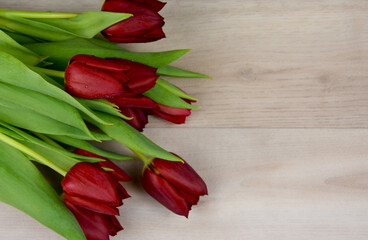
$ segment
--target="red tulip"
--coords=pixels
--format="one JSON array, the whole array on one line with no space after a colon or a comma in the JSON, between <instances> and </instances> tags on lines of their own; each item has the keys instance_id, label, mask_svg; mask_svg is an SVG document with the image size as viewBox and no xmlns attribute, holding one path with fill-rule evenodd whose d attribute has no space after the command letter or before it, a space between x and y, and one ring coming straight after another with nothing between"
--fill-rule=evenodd
<instances>
[{"instance_id":1,"label":"red tulip","mask_svg":"<svg viewBox=\"0 0 368 240\"><path fill-rule=\"evenodd\" d=\"M84 156L99 158L105 160L96 163L101 167L112 169L114 171L107 171L110 175L119 181L124 181L124 182L128 181L132 180L131 179L128 174L123 171L122 169L117 166L112 162L108 159L99 155L93 153L85 150L79 149L75 149L73 152L73 153Z\"/></svg>"},{"instance_id":2,"label":"red tulip","mask_svg":"<svg viewBox=\"0 0 368 240\"><path fill-rule=\"evenodd\" d=\"M127 60L116 58L100 58L90 55L85 55L81 54L71 58L70 63L66 69L65 74L65 90L73 96L87 99L106 98L134 95L142 93L154 87L159 76L155 74L158 69L147 66L143 64Z\"/></svg>"},{"instance_id":3,"label":"red tulip","mask_svg":"<svg viewBox=\"0 0 368 240\"><path fill-rule=\"evenodd\" d=\"M101 34L108 40L114 42L125 43L150 42L158 40L165 37L165 34L162 29L164 22L164 18L157 13L167 4L156 0L106 0L102 7L102 11L129 13L133 14L133 16L125 20L111 26L104 30Z\"/></svg>"},{"instance_id":4,"label":"red tulip","mask_svg":"<svg viewBox=\"0 0 368 240\"><path fill-rule=\"evenodd\" d=\"M151 163L145 170L142 177L142 185L146 191L150 195L170 210L179 215L182 215L188 217L189 212L191 209L192 205L196 205L199 200L199 197L208 194L206 184L202 179L187 162L184 161L184 163L165 160L156 158Z\"/></svg>"},{"instance_id":5,"label":"red tulip","mask_svg":"<svg viewBox=\"0 0 368 240\"><path fill-rule=\"evenodd\" d=\"M88 240L108 240L110 235L116 235L122 228L114 215L119 215L119 210L116 208L123 204L122 200L129 197L129 196L124 188L113 175L103 170L98 163L92 163L82 162L73 166L62 181L62 187L64 191L64 201L67 206L73 213L78 221Z\"/></svg>"},{"instance_id":6,"label":"red tulip","mask_svg":"<svg viewBox=\"0 0 368 240\"><path fill-rule=\"evenodd\" d=\"M115 216L107 215L102 214L82 208L76 205L65 195L63 199L66 205L72 212L75 216L83 231L87 239L88 240L109 240L109 235L114 236L123 229L118 221Z\"/></svg>"},{"instance_id":7,"label":"red tulip","mask_svg":"<svg viewBox=\"0 0 368 240\"><path fill-rule=\"evenodd\" d=\"M176 108L167 106L160 104L159 103L157 107L153 109L152 110L152 114L156 115L156 116L176 124L181 124L185 123L186 119L191 113L191 109ZM194 101L183 99L189 103Z\"/></svg>"},{"instance_id":8,"label":"red tulip","mask_svg":"<svg viewBox=\"0 0 368 240\"><path fill-rule=\"evenodd\" d=\"M143 129L148 122L148 113L149 113L148 109L157 108L158 104L148 98L141 95L134 96L120 97L117 98L107 99L111 102L117 105L122 114L133 118L130 120L124 120L139 131L143 131Z\"/></svg>"}]
</instances>

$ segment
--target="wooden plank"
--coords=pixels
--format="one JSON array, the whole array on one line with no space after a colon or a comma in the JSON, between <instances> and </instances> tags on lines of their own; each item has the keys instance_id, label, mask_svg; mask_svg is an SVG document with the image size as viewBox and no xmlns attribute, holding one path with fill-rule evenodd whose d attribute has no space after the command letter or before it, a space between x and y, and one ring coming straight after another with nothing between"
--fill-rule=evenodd
<instances>
[{"instance_id":1,"label":"wooden plank","mask_svg":"<svg viewBox=\"0 0 368 240\"><path fill-rule=\"evenodd\" d=\"M185 240L236 239L258 239L262 240L277 239L291 239L344 240L348 239L363 240L368 239L368 213L366 209L368 192L368 178L367 143L368 130L355 130L282 129L149 129L147 135L166 148L179 154L192 165L208 184L209 196L202 198L199 205L194 207L188 219L174 215L147 196L139 185L140 163L118 163L136 179L125 186L133 197L125 201L119 218L125 229L116 239L148 240L171 239ZM0 239L23 239L31 237L33 240L62 239L23 214L3 204L0 204ZM108 143L104 148L125 152L118 143Z\"/></svg>"}]
</instances>

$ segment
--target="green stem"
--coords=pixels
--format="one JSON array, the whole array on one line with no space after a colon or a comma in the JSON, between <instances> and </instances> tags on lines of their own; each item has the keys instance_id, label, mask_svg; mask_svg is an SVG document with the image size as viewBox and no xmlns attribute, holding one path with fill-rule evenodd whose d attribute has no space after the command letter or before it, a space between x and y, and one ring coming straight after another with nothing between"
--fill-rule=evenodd
<instances>
[{"instance_id":1,"label":"green stem","mask_svg":"<svg viewBox=\"0 0 368 240\"><path fill-rule=\"evenodd\" d=\"M71 18L75 17L79 15L79 13L56 12L50 12L30 11L11 10L5 9L0 9L0 15L3 16L11 16L27 18Z\"/></svg>"},{"instance_id":2,"label":"green stem","mask_svg":"<svg viewBox=\"0 0 368 240\"><path fill-rule=\"evenodd\" d=\"M41 72L49 76L63 78L63 80L65 76L65 72L63 71L59 71L50 69L42 68L34 66L31 66L29 67L36 71Z\"/></svg>"},{"instance_id":3,"label":"green stem","mask_svg":"<svg viewBox=\"0 0 368 240\"><path fill-rule=\"evenodd\" d=\"M36 136L39 137L39 138L47 143L49 143L49 144L62 149L65 149L56 142L50 138L42 134L38 133L32 133Z\"/></svg>"},{"instance_id":4,"label":"green stem","mask_svg":"<svg viewBox=\"0 0 368 240\"><path fill-rule=\"evenodd\" d=\"M150 163L152 159L151 159L147 157L143 154L142 153L137 151L130 148L129 148L135 155L143 161L146 165Z\"/></svg>"},{"instance_id":5,"label":"green stem","mask_svg":"<svg viewBox=\"0 0 368 240\"><path fill-rule=\"evenodd\" d=\"M69 39L73 37L72 35L65 32L59 32L43 29L22 23L15 20L8 19L3 17L0 17L0 28L8 31L15 32L30 36L32 37L44 39L50 41L60 41Z\"/></svg>"},{"instance_id":6,"label":"green stem","mask_svg":"<svg viewBox=\"0 0 368 240\"><path fill-rule=\"evenodd\" d=\"M142 169L142 176L144 172L149 166L153 160L154 159L153 157L151 158L146 157L145 155L140 152L134 150L130 148L129 148L134 154L144 162L144 165ZM156 169L152 168L152 170L156 172L156 174L159 174Z\"/></svg>"},{"instance_id":7,"label":"green stem","mask_svg":"<svg viewBox=\"0 0 368 240\"><path fill-rule=\"evenodd\" d=\"M35 152L31 149L23 145L11 138L1 133L0 134L0 141L2 141L7 144L19 150L33 158L40 162L40 163L45 165L49 167L57 172L63 176L65 176L67 172L56 165L44 157L39 154Z\"/></svg>"}]
</instances>

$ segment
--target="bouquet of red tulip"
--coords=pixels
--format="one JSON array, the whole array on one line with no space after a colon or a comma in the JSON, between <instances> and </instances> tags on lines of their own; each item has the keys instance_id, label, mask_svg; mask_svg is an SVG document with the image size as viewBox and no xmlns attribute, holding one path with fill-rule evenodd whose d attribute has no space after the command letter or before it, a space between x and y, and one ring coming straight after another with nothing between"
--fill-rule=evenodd
<instances>
[{"instance_id":1,"label":"bouquet of red tulip","mask_svg":"<svg viewBox=\"0 0 368 240\"><path fill-rule=\"evenodd\" d=\"M109 159L124 161L134 158L100 149L90 142L116 140L131 150L144 164L141 181L146 192L174 213L188 217L191 207L199 202L199 197L207 194L206 184L187 162L157 145L141 133L148 122L149 114L177 124L182 124L196 107L192 104L196 99L162 78L162 76L199 78L208 76L168 65L190 50L175 50L163 52L133 52L122 48L116 43L148 42L158 40L166 36L163 31L164 18L158 13L166 4L155 0L105 0L101 11L92 11L81 13L39 12L0 9L0 200L17 208L68 239L106 240L123 229L117 218L123 199L130 197L120 182L129 181L130 177Z\"/></svg>"}]
</instances>

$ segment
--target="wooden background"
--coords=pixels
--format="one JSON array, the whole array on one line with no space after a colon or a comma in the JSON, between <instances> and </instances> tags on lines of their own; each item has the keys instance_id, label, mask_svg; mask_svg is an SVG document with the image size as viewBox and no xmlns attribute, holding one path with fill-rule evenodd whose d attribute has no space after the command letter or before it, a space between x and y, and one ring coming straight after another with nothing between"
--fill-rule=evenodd
<instances>
[{"instance_id":1,"label":"wooden background","mask_svg":"<svg viewBox=\"0 0 368 240\"><path fill-rule=\"evenodd\" d=\"M188 220L172 214L145 194L137 180L125 185L133 197L125 202L119 218L125 228L115 239L146 240L169 240L258 239L262 240L277 239L316 239L325 240L368 239L368 107L368 0L278 0L274 1L256 0L168 0L168 4L162 12L166 19L165 31L168 39L148 44L129 44L128 49L143 51L156 51L180 48L193 48L192 52L177 62L177 66L212 75L213 80L193 79L176 79L171 81L200 99L201 109L193 112L186 125L180 126L168 124L153 118L145 134L168 150L176 152L188 161L208 183L209 196L201 199L199 206L194 207ZM4 204L0 204L0 239L25 240L63 239L22 213ZM72 11L97 10L104 1L92 0L65 0L61 1L33 0L0 0L0 7L7 8L37 10ZM139 179L139 163L120 163L130 174ZM121 152L126 152L118 143L108 143L104 147Z\"/></svg>"}]
</instances>

